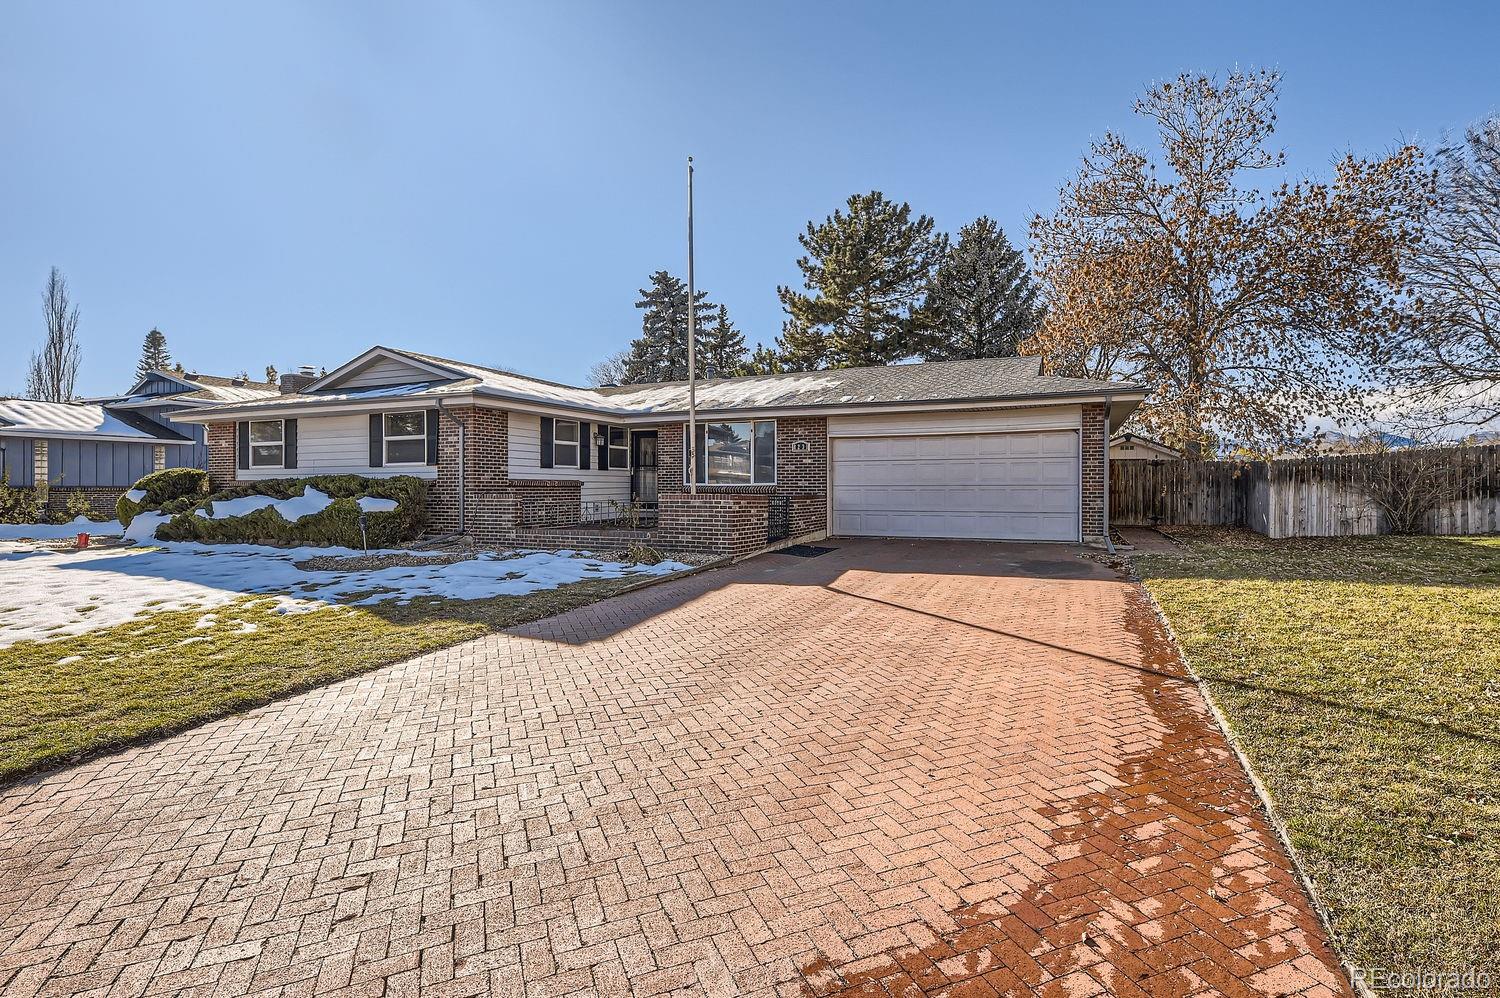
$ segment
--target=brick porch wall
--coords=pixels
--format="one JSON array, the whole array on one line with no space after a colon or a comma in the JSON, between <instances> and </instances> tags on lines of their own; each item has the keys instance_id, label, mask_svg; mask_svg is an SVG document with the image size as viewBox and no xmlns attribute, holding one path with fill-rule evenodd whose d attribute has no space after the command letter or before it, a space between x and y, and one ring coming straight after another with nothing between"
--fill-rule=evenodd
<instances>
[{"instance_id":1,"label":"brick porch wall","mask_svg":"<svg viewBox=\"0 0 1500 998\"><path fill-rule=\"evenodd\" d=\"M828 450L827 421L825 417L777 417L777 483L772 486L727 486L699 485L698 494L724 496L781 495L789 497L790 537L825 532L828 518ZM668 493L688 493L685 477L685 444L687 440L687 423L662 425L659 429L658 466L658 491L663 500ZM806 444L806 450L798 450L798 444Z\"/></svg>"},{"instance_id":2,"label":"brick porch wall","mask_svg":"<svg viewBox=\"0 0 1500 998\"><path fill-rule=\"evenodd\" d=\"M1107 484L1105 480L1105 463L1107 440L1105 424L1105 407L1101 404L1089 404L1082 407L1081 448L1082 493L1081 497L1082 531L1084 541L1100 541L1104 538L1105 505L1107 501Z\"/></svg>"},{"instance_id":3,"label":"brick porch wall","mask_svg":"<svg viewBox=\"0 0 1500 998\"><path fill-rule=\"evenodd\" d=\"M92 486L72 487L58 486L48 490L45 502L45 509L53 513L65 510L69 501L75 493L81 492L94 512L114 517L118 500L129 488L124 486Z\"/></svg>"},{"instance_id":4,"label":"brick porch wall","mask_svg":"<svg viewBox=\"0 0 1500 998\"><path fill-rule=\"evenodd\" d=\"M760 550L767 545L768 512L770 494L766 492L701 492L696 495L683 492L661 492L659 496L659 523L655 533L664 549L717 554L738 558Z\"/></svg>"},{"instance_id":5,"label":"brick porch wall","mask_svg":"<svg viewBox=\"0 0 1500 998\"><path fill-rule=\"evenodd\" d=\"M207 467L211 492L235 486L237 477L236 424L232 421L207 423Z\"/></svg>"}]
</instances>

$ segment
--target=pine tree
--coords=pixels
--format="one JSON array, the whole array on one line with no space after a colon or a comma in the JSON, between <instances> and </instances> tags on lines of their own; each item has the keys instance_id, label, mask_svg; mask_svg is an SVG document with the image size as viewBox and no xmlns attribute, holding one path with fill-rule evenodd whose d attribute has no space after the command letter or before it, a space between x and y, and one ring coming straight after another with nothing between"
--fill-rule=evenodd
<instances>
[{"instance_id":1,"label":"pine tree","mask_svg":"<svg viewBox=\"0 0 1500 998\"><path fill-rule=\"evenodd\" d=\"M274 365L267 365L264 372L264 378L265 382L273 385L278 383L279 373Z\"/></svg>"},{"instance_id":2,"label":"pine tree","mask_svg":"<svg viewBox=\"0 0 1500 998\"><path fill-rule=\"evenodd\" d=\"M774 348L758 343L745 367L744 373L754 375L767 375L784 373L785 369L781 354Z\"/></svg>"},{"instance_id":3,"label":"pine tree","mask_svg":"<svg viewBox=\"0 0 1500 998\"><path fill-rule=\"evenodd\" d=\"M721 378L734 377L746 373L748 358L744 336L728 316L727 307L721 304L717 308L713 320L703 329L701 358L704 369L698 373L707 378Z\"/></svg>"},{"instance_id":4,"label":"pine tree","mask_svg":"<svg viewBox=\"0 0 1500 998\"><path fill-rule=\"evenodd\" d=\"M925 304L935 269L946 249L946 237L934 232L934 220L924 215L912 220L910 205L890 202L879 191L850 196L846 214L838 209L821 224L809 222L799 241L807 254L798 260L808 295L783 286L777 291L792 321L782 336L788 364L799 367L816 358L818 367L844 367L885 364L912 355L930 320ZM821 337L826 346L819 348L814 338Z\"/></svg>"},{"instance_id":5,"label":"pine tree","mask_svg":"<svg viewBox=\"0 0 1500 998\"><path fill-rule=\"evenodd\" d=\"M686 284L663 269L650 275L651 288L640 290L641 298L635 305L642 310L642 335L633 341L625 365L626 383L634 384L686 380L688 371L688 357L686 339L688 321ZM715 307L708 302L706 292L699 291L695 293L697 320L697 355L702 358L704 346L704 320Z\"/></svg>"},{"instance_id":6,"label":"pine tree","mask_svg":"<svg viewBox=\"0 0 1500 998\"><path fill-rule=\"evenodd\" d=\"M931 300L933 324L922 343L922 356L928 360L953 360L1016 355L1018 343L1032 335L1039 317L1037 302L1038 290L1021 252L1013 247L999 225L984 215L960 230L957 244L953 245L937 268Z\"/></svg>"},{"instance_id":7,"label":"pine tree","mask_svg":"<svg viewBox=\"0 0 1500 998\"><path fill-rule=\"evenodd\" d=\"M137 366L137 378L142 379L154 370L171 370L172 361L167 345L165 335L158 329L154 327L146 334L143 344L141 357Z\"/></svg>"},{"instance_id":8,"label":"pine tree","mask_svg":"<svg viewBox=\"0 0 1500 998\"><path fill-rule=\"evenodd\" d=\"M784 320L782 333L776 340L777 366L784 371L807 371L821 369L828 366L829 349L829 335L820 328L807 326L792 317Z\"/></svg>"}]
</instances>

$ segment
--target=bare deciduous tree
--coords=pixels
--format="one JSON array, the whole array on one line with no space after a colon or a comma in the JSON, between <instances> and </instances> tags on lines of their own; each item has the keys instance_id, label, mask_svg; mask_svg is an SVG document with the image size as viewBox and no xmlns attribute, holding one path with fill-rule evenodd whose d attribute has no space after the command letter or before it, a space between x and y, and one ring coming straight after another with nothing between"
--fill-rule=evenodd
<instances>
[{"instance_id":1,"label":"bare deciduous tree","mask_svg":"<svg viewBox=\"0 0 1500 998\"><path fill-rule=\"evenodd\" d=\"M81 354L76 335L79 313L77 306L71 303L65 278L57 268L53 267L43 294L44 314L47 336L42 350L32 355L29 368L26 391L28 397L44 401L63 402L71 400L74 395Z\"/></svg>"},{"instance_id":2,"label":"bare deciduous tree","mask_svg":"<svg viewBox=\"0 0 1500 998\"><path fill-rule=\"evenodd\" d=\"M587 378L587 384L592 387L626 384L627 365L630 355L629 350L621 350L590 366Z\"/></svg>"},{"instance_id":3,"label":"bare deciduous tree","mask_svg":"<svg viewBox=\"0 0 1500 998\"><path fill-rule=\"evenodd\" d=\"M1363 495L1383 521L1389 533L1412 535L1428 533L1428 517L1443 506L1470 498L1474 495L1480 479L1477 462L1471 460L1469 448L1463 445L1426 445L1393 450L1381 435L1370 435L1364 451L1349 461L1350 484L1355 492Z\"/></svg>"},{"instance_id":4,"label":"bare deciduous tree","mask_svg":"<svg viewBox=\"0 0 1500 998\"><path fill-rule=\"evenodd\" d=\"M1299 181L1261 192L1245 177L1284 166L1283 154L1270 148L1279 75L1265 70L1218 78L1190 74L1152 87L1135 105L1136 113L1155 123L1161 142L1160 162L1112 132L1092 145L1076 178L1063 187L1057 213L1032 221L1032 250L1047 291L1046 319L1022 352L1041 354L1052 371L1113 376L1145 384L1153 393L1138 414L1142 429L1197 456L1228 442L1258 453L1281 450L1303 436L1309 418L1320 414L1351 422L1363 414L1362 348L1393 328L1403 257L1418 242L1426 185L1418 153L1407 147L1380 161L1344 157L1331 183Z\"/></svg>"},{"instance_id":5,"label":"bare deciduous tree","mask_svg":"<svg viewBox=\"0 0 1500 998\"><path fill-rule=\"evenodd\" d=\"M1500 118L1492 118L1468 130L1463 139L1442 146L1433 154L1437 181L1431 225L1421 251L1413 260L1407 278L1412 301L1407 336L1389 341L1383 354L1391 378L1418 425L1482 425L1500 419Z\"/></svg>"}]
</instances>

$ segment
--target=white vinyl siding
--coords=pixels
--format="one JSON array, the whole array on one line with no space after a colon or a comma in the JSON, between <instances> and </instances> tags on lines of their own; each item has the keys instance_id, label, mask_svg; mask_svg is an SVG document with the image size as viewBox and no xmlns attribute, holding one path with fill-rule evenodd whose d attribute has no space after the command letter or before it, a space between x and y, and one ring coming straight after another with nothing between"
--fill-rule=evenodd
<instances>
[{"instance_id":1,"label":"white vinyl siding","mask_svg":"<svg viewBox=\"0 0 1500 998\"><path fill-rule=\"evenodd\" d=\"M440 376L392 358L378 358L363 369L338 379L336 388L347 389L388 385L421 383L444 379ZM330 389L336 386L326 386Z\"/></svg>"},{"instance_id":2,"label":"white vinyl siding","mask_svg":"<svg viewBox=\"0 0 1500 998\"><path fill-rule=\"evenodd\" d=\"M372 477L389 477L401 475L429 478L436 478L436 467L426 465L404 465L388 468L370 468L369 463L369 415L364 413L349 415L327 416L303 416L298 419L298 465L297 469L267 468L240 469L236 477L245 480L309 476L325 474L353 474Z\"/></svg>"},{"instance_id":3,"label":"white vinyl siding","mask_svg":"<svg viewBox=\"0 0 1500 998\"><path fill-rule=\"evenodd\" d=\"M630 498L630 471L624 468L602 471L597 468L598 449L591 439L600 426L596 423L590 423L589 441L591 469L587 470L570 467L544 468L540 466L541 433L539 415L511 411L508 418L509 462L509 476L514 479L582 480L581 501L617 501L626 504Z\"/></svg>"},{"instance_id":4,"label":"white vinyl siding","mask_svg":"<svg viewBox=\"0 0 1500 998\"><path fill-rule=\"evenodd\" d=\"M983 413L881 415L830 419L831 530L834 534L851 535L1077 541L1079 536L1079 407Z\"/></svg>"}]
</instances>

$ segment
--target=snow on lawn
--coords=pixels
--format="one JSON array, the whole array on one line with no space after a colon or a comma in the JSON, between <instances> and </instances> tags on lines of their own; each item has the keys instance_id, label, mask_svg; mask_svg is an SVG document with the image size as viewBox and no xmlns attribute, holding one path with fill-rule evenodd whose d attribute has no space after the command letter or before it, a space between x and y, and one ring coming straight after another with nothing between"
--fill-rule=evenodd
<instances>
[{"instance_id":1,"label":"snow on lawn","mask_svg":"<svg viewBox=\"0 0 1500 998\"><path fill-rule=\"evenodd\" d=\"M303 571L295 563L316 557L357 557L363 552L331 547L275 548L257 545L172 542L149 548L91 549L61 552L0 543L0 648L22 640L61 637L120 624L147 610L214 609L247 594L282 594L281 612L306 612L338 603L367 605L432 597L475 601L505 595L522 595L588 579L666 575L689 567L669 560L655 565L631 565L560 552L483 553L462 562L344 571ZM410 551L381 551L385 554L424 554Z\"/></svg>"},{"instance_id":2,"label":"snow on lawn","mask_svg":"<svg viewBox=\"0 0 1500 998\"><path fill-rule=\"evenodd\" d=\"M0 524L0 540L45 540L72 539L79 533L85 532L95 536L120 535L123 531L119 521L96 522L81 516L68 523L59 525L55 524Z\"/></svg>"}]
</instances>

